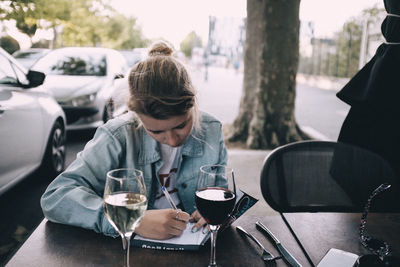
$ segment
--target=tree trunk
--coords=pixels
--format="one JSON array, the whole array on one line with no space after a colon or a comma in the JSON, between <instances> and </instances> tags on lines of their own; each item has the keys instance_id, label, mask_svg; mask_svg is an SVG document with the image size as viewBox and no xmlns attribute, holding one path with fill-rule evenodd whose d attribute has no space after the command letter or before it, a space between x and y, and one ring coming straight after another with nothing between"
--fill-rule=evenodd
<instances>
[{"instance_id":1,"label":"tree trunk","mask_svg":"<svg viewBox=\"0 0 400 267\"><path fill-rule=\"evenodd\" d=\"M55 49L57 46L58 33L55 25L54 24L52 28L53 30L53 35L54 33L53 39L50 43L50 49Z\"/></svg>"},{"instance_id":2,"label":"tree trunk","mask_svg":"<svg viewBox=\"0 0 400 267\"><path fill-rule=\"evenodd\" d=\"M243 88L239 114L234 123L234 131L229 141L239 141L246 142L246 147L254 149L270 149L291 142L308 138L297 126L294 114L295 108L296 84L296 77L299 53L299 0L247 0L247 8L246 41L244 62L245 66Z\"/></svg>"},{"instance_id":3,"label":"tree trunk","mask_svg":"<svg viewBox=\"0 0 400 267\"><path fill-rule=\"evenodd\" d=\"M247 0L247 7L246 30L246 38L244 50L244 76L242 94L240 105L239 113L233 124L234 130L232 134L228 139L232 142L246 142L248 135L249 127L249 123L252 117L256 91L259 85L260 75L260 64L262 55L261 42L264 38L263 13L264 7L266 2L262 0Z\"/></svg>"}]
</instances>

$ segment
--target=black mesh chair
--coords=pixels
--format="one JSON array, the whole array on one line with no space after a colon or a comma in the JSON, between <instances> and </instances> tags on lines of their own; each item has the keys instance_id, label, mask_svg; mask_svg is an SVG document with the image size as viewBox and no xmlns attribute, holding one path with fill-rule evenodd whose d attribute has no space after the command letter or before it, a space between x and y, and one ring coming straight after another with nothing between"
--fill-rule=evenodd
<instances>
[{"instance_id":1,"label":"black mesh chair","mask_svg":"<svg viewBox=\"0 0 400 267\"><path fill-rule=\"evenodd\" d=\"M335 142L310 140L291 143L280 147L272 151L266 158L263 165L260 182L262 194L267 203L275 210L281 213L288 212L358 212L362 211L368 197L374 189L384 182L389 182L393 186L374 200L372 211L388 212L400 210L400 197L398 185L398 179L387 162L378 155L353 145Z\"/></svg>"}]
</instances>

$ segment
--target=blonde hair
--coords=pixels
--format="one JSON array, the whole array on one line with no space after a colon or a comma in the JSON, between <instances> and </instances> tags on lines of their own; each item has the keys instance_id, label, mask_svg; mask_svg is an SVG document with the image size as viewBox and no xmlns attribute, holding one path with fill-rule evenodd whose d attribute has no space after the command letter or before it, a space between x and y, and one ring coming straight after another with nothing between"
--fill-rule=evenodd
<instances>
[{"instance_id":1,"label":"blonde hair","mask_svg":"<svg viewBox=\"0 0 400 267\"><path fill-rule=\"evenodd\" d=\"M184 115L188 112L192 111L195 128L199 128L199 119L196 100L196 93L187 70L183 64L177 59L172 56L173 50L166 42L156 42L151 47L148 53L149 57L144 60L137 63L131 70L129 76L129 83L130 97L128 103L128 108L136 113L150 116L156 119L168 119L174 116Z\"/></svg>"}]
</instances>

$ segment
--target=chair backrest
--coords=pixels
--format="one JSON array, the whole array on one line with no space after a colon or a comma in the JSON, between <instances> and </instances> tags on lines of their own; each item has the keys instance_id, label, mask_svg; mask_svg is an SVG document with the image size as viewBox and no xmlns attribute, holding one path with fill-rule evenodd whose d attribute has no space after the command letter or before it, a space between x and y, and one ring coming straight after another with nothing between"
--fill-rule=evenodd
<instances>
[{"instance_id":1,"label":"chair backrest","mask_svg":"<svg viewBox=\"0 0 400 267\"><path fill-rule=\"evenodd\" d=\"M357 212L362 211L369 196L376 187L385 182L391 183L392 187L375 198L370 210L379 211L399 211L400 209L398 179L389 165L383 158L374 153L356 146L337 142L309 140L292 143L276 148L264 159L260 183L262 194L267 203L275 210L281 212Z\"/></svg>"}]
</instances>

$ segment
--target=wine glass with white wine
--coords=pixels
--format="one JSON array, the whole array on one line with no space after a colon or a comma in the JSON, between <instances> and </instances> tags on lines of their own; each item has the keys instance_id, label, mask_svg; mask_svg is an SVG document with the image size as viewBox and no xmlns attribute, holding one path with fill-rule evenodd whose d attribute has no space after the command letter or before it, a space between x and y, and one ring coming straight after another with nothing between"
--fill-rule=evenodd
<instances>
[{"instance_id":1,"label":"wine glass with white wine","mask_svg":"<svg viewBox=\"0 0 400 267\"><path fill-rule=\"evenodd\" d=\"M104 202L106 218L120 235L122 239L123 247L125 253L124 266L129 267L129 261L130 239L135 229L139 224L147 208L147 203L146 190L144 182L143 174L140 170L123 168L109 171L107 175L106 183L104 193Z\"/></svg>"}]
</instances>

